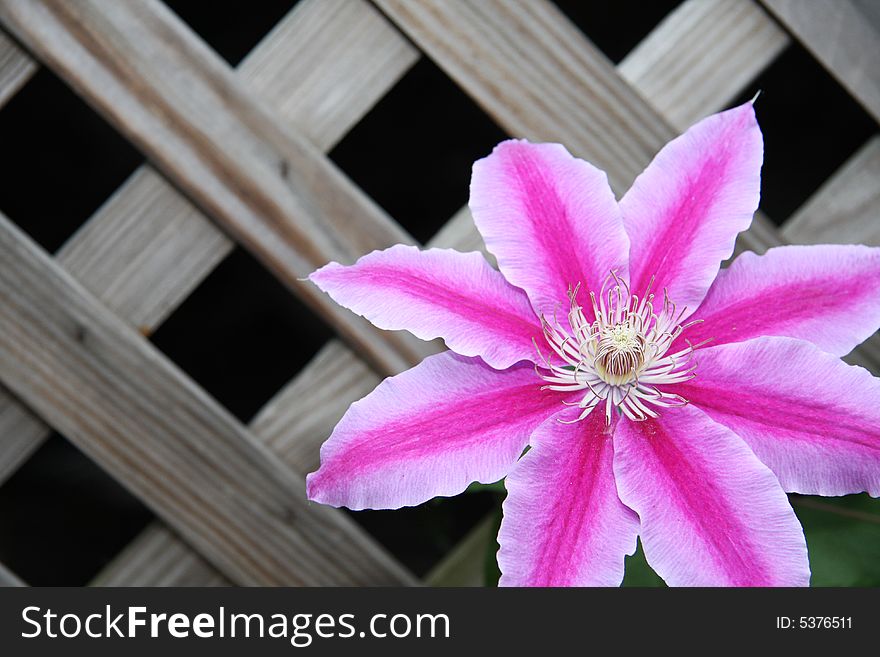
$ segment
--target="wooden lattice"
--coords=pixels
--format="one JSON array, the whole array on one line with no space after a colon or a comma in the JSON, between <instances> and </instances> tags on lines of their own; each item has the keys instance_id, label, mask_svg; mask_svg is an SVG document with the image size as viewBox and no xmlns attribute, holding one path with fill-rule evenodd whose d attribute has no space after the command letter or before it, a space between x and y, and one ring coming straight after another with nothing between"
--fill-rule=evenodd
<instances>
[{"instance_id":1,"label":"wooden lattice","mask_svg":"<svg viewBox=\"0 0 880 657\"><path fill-rule=\"evenodd\" d=\"M616 67L547 0L302 0L234 71L158 0L0 0L0 21L11 38L0 34L0 105L12 97L41 65L52 69L147 155L152 165L139 169L52 258L0 215L0 483L10 476L56 428L154 510L158 519L94 580L101 585L330 584L412 584L418 581L342 513L305 501L303 476L317 466L318 447L350 404L371 390L383 376L403 370L438 347L374 329L301 281L302 277L328 260L348 262L371 250L414 239L334 167L326 154L421 57L430 57L508 133L540 141L557 141L606 170L616 192L623 192L661 146L682 128L733 100L794 38L800 40L875 120L880 119L880 37L856 0L686 0ZM246 426L240 424L145 339L237 244L244 246L343 338L331 343ZM738 246L759 251L780 243L843 242L880 243L880 139L874 137L780 229L760 215ZM456 564L481 563L470 554L483 549L490 527L484 522L429 575L431 583L466 584L480 578ZM468 251L483 247L465 207L430 242ZM852 360L880 372L880 352L875 338L858 349ZM19 581L0 564L0 583Z\"/></svg>"}]
</instances>

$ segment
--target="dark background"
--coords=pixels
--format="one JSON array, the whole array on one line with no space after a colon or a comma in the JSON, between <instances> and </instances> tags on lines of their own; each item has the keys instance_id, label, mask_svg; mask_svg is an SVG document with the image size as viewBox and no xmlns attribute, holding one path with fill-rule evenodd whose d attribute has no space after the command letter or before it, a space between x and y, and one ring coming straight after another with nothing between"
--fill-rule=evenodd
<instances>
[{"instance_id":1,"label":"dark background","mask_svg":"<svg viewBox=\"0 0 880 657\"><path fill-rule=\"evenodd\" d=\"M420 241L427 241L466 200L471 164L507 135L438 68L424 57L330 153L334 162ZM241 248L235 250L151 337L151 341L240 419L247 422L332 336L332 332ZM0 112L0 209L50 252L55 252L144 161L144 157L49 71L43 68ZM0 489L0 560L32 585L84 585L153 519L150 511L57 434ZM764 90L757 107L766 147L762 208L773 221L781 224L835 170L874 133L878 127L803 48L794 43L743 94L738 103ZM417 574L424 574L489 510L498 506L498 493L482 491L399 511L352 514ZM296 4L290 0L243 1L167 0L167 4L233 66ZM560 8L616 63L679 3L671 0L558 1Z\"/></svg>"}]
</instances>

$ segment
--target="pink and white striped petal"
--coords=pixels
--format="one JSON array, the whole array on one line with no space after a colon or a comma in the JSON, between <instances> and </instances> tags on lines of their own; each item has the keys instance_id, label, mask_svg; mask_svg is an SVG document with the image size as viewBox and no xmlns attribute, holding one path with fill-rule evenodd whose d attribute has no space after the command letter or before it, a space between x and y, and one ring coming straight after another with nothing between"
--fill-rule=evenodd
<instances>
[{"instance_id":1,"label":"pink and white striped petal","mask_svg":"<svg viewBox=\"0 0 880 657\"><path fill-rule=\"evenodd\" d=\"M630 259L631 289L638 293L645 290L654 276L653 290L660 294L665 289L679 308L687 307L692 311L698 307L718 272L721 262L732 254L736 235L750 225L760 197L760 173L763 157L763 142L751 102L706 118L666 145L637 179L620 203L624 223L631 242Z\"/></svg>"},{"instance_id":2,"label":"pink and white striped petal","mask_svg":"<svg viewBox=\"0 0 880 657\"><path fill-rule=\"evenodd\" d=\"M397 245L386 250L372 252L350 267L331 262L308 277L338 303L363 316L379 328L390 330L408 330L421 339L443 338L449 348L464 356L479 356L494 368L503 369L519 361L538 359L532 338L541 336L540 324L523 292L510 284L478 253L461 253L453 250L433 249L422 251L413 246Z\"/></svg>"},{"instance_id":3,"label":"pink and white striped petal","mask_svg":"<svg viewBox=\"0 0 880 657\"><path fill-rule=\"evenodd\" d=\"M503 371L494 370L478 359L447 352L429 357L412 369L382 382L372 393L352 405L321 449L321 467L307 477L308 498L321 503L353 509L385 509L416 505L437 496L455 496L473 482L491 483L504 477L522 453L533 430L559 409L560 394L540 390L541 381L536 377L533 364L518 365Z\"/></svg>"},{"instance_id":4,"label":"pink and white striped petal","mask_svg":"<svg viewBox=\"0 0 880 657\"><path fill-rule=\"evenodd\" d=\"M624 556L635 551L639 525L638 516L619 501L615 486L612 465L613 444L610 432L606 430L603 413L594 412L581 422L566 425L553 418L536 430L531 439L532 447L517 464L506 480L508 495L503 505L504 515L499 534L498 562L502 573L500 584L507 586L619 586L624 576Z\"/></svg>"},{"instance_id":5,"label":"pink and white striped petal","mask_svg":"<svg viewBox=\"0 0 880 657\"><path fill-rule=\"evenodd\" d=\"M691 405L670 409L660 417L642 422L619 421L614 436L614 472L621 501L638 513L641 523L640 535L648 563L671 586L807 586L810 574L804 534L786 496L772 472L755 455L739 437Z\"/></svg>"},{"instance_id":6,"label":"pink and white striped petal","mask_svg":"<svg viewBox=\"0 0 880 657\"><path fill-rule=\"evenodd\" d=\"M536 312L551 317L557 309L562 309L560 320L564 321L568 289L579 284L586 290L599 290L613 269L626 279L629 243L623 227L618 206L604 173L590 164L574 157L560 144L533 144L523 140L509 140L498 145L489 156L474 163L470 194L470 207L476 226L484 238L489 251L496 256L500 270L510 282L526 291Z\"/></svg>"},{"instance_id":7,"label":"pink and white striped petal","mask_svg":"<svg viewBox=\"0 0 880 657\"><path fill-rule=\"evenodd\" d=\"M704 349L697 352L699 376L675 389L719 423L728 427L748 443L757 456L773 471L786 491L827 496L835 496L866 491L873 496L880 496L880 381L862 368L849 365L809 343L789 338L769 337Z\"/></svg>"},{"instance_id":8,"label":"pink and white striped petal","mask_svg":"<svg viewBox=\"0 0 880 657\"><path fill-rule=\"evenodd\" d=\"M748 251L736 258L729 268L721 271L703 303L691 318L703 320L686 331L685 337L694 343L710 337L713 345L743 341L764 335L785 336L808 340L824 350L840 356L846 354L880 328L880 249L857 245L819 245L815 246L787 246L771 249L761 257Z\"/></svg>"}]
</instances>

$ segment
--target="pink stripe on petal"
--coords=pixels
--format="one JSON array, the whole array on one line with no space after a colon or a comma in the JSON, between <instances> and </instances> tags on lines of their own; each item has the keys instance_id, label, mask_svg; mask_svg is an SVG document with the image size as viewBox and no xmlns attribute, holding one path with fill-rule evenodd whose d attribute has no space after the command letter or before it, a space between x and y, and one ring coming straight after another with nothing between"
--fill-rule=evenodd
<instances>
[{"instance_id":1,"label":"pink stripe on petal","mask_svg":"<svg viewBox=\"0 0 880 657\"><path fill-rule=\"evenodd\" d=\"M560 144L532 144L526 141L511 140L499 144L490 155L474 164L470 193L470 207L476 225L508 281L526 291L536 312L551 316L558 308L563 322L568 307L567 290L580 283L585 290L598 290L613 268L626 278L628 243L616 201L607 181L606 174L588 163L573 157Z\"/></svg>"},{"instance_id":2,"label":"pink stripe on petal","mask_svg":"<svg viewBox=\"0 0 880 657\"><path fill-rule=\"evenodd\" d=\"M536 430L532 438L532 448L517 464L506 480L508 495L503 505L504 515L499 534L498 562L502 573L500 584L507 586L619 586L624 575L624 556L635 551L639 525L637 515L621 503L617 495L612 468L612 440L604 425L604 414L595 411L582 422L564 425L553 418Z\"/></svg>"},{"instance_id":3,"label":"pink stripe on petal","mask_svg":"<svg viewBox=\"0 0 880 657\"><path fill-rule=\"evenodd\" d=\"M880 328L880 248L852 245L819 245L815 246L787 246L771 249L761 256L748 252L739 256L728 269L721 271L703 303L691 318L704 320L685 332L684 337L693 342L712 337L712 345L743 341L764 335L786 336L808 340L828 352L843 356Z\"/></svg>"},{"instance_id":4,"label":"pink stripe on petal","mask_svg":"<svg viewBox=\"0 0 880 657\"><path fill-rule=\"evenodd\" d=\"M719 423L728 427L748 443L757 456L775 473L784 489L790 492L834 496L866 491L880 497L880 381L864 369L849 365L806 342L794 339L769 337L704 349L697 352L697 378L675 389Z\"/></svg>"},{"instance_id":5,"label":"pink stripe on petal","mask_svg":"<svg viewBox=\"0 0 880 657\"><path fill-rule=\"evenodd\" d=\"M641 521L640 535L647 561L670 586L803 586L809 584L809 567L804 534L786 496L772 472L763 465L741 439L694 407L685 406L667 410L659 419L642 422L619 421L614 435L614 472L621 501L638 513Z\"/></svg>"},{"instance_id":6,"label":"pink stripe on petal","mask_svg":"<svg viewBox=\"0 0 880 657\"><path fill-rule=\"evenodd\" d=\"M760 173L763 157L763 142L751 102L736 108L708 117L665 146L637 179L620 203L624 224L632 245L630 253L631 288L640 295L654 275L655 279L653 290L659 294L666 288L672 301L680 307L697 308L718 272L720 263L732 254L736 235L750 225L760 197Z\"/></svg>"},{"instance_id":7,"label":"pink stripe on petal","mask_svg":"<svg viewBox=\"0 0 880 657\"><path fill-rule=\"evenodd\" d=\"M390 330L408 330L418 337L427 340L442 337L450 349L467 356L479 356L491 366L502 369L522 360L536 360L537 354L532 339L542 336L540 325L524 293L510 284L478 253L461 253L451 250L432 249L423 251L411 246L397 245L386 250L370 253L349 267L331 263L313 273L309 278L338 303L365 317L379 328Z\"/></svg>"},{"instance_id":8,"label":"pink stripe on petal","mask_svg":"<svg viewBox=\"0 0 880 657\"><path fill-rule=\"evenodd\" d=\"M446 352L429 357L412 369L382 382L370 395L352 405L321 449L321 468L307 477L308 497L317 502L354 509L381 509L415 505L437 496L457 495L473 482L493 483L505 476L521 454L533 429L561 407L562 394L540 390L542 383L529 363L498 372L481 361Z\"/></svg>"}]
</instances>

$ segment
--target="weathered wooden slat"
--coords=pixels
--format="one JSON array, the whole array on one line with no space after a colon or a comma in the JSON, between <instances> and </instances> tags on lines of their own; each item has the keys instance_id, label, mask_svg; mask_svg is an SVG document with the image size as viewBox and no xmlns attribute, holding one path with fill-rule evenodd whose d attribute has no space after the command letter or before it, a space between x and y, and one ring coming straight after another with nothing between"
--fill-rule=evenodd
<instances>
[{"instance_id":1,"label":"weathered wooden slat","mask_svg":"<svg viewBox=\"0 0 880 657\"><path fill-rule=\"evenodd\" d=\"M133 541L91 582L91 586L227 586L232 584L172 531L159 523L153 523Z\"/></svg>"},{"instance_id":2,"label":"weathered wooden slat","mask_svg":"<svg viewBox=\"0 0 880 657\"><path fill-rule=\"evenodd\" d=\"M12 397L12 395L0 385L0 485L7 480L32 454L44 441L49 434L51 430L41 419Z\"/></svg>"},{"instance_id":3,"label":"weathered wooden slat","mask_svg":"<svg viewBox=\"0 0 880 657\"><path fill-rule=\"evenodd\" d=\"M363 116L418 59L419 52L368 3L357 0L308 0L298 4L242 63L238 70L264 101L320 149L327 151Z\"/></svg>"},{"instance_id":4,"label":"weathered wooden slat","mask_svg":"<svg viewBox=\"0 0 880 657\"><path fill-rule=\"evenodd\" d=\"M377 0L377 5L510 134L538 141L558 141L605 170L615 191L623 193L638 173L674 132L628 84L624 83L601 52L549 2L506 2L502 0L447 2L440 0L409 2L405 0Z\"/></svg>"},{"instance_id":5,"label":"weathered wooden slat","mask_svg":"<svg viewBox=\"0 0 880 657\"><path fill-rule=\"evenodd\" d=\"M340 512L305 501L304 483L146 340L111 313L5 218L0 216L0 380L154 510L234 582L245 584L335 584L404 583L412 581L408 574Z\"/></svg>"},{"instance_id":6,"label":"weathered wooden slat","mask_svg":"<svg viewBox=\"0 0 880 657\"><path fill-rule=\"evenodd\" d=\"M783 235L790 241L800 243L861 243L880 246L880 136L874 136L854 155L797 210L782 228Z\"/></svg>"},{"instance_id":7,"label":"weathered wooden slat","mask_svg":"<svg viewBox=\"0 0 880 657\"><path fill-rule=\"evenodd\" d=\"M352 402L368 394L379 382L379 377L342 342L334 340L322 349L309 364L258 413L251 424L252 433L294 470L304 474L315 470L319 463L320 446ZM154 524L96 578L94 584L117 586L152 585L174 586L211 585L223 580L182 541L171 532ZM472 243L473 233L468 229L469 213L460 213L446 225L460 227L438 233L429 246L467 250ZM153 568L145 565L155 560L150 554L164 549L170 553L167 562L184 564L170 571L162 567Z\"/></svg>"},{"instance_id":8,"label":"weathered wooden slat","mask_svg":"<svg viewBox=\"0 0 880 657\"><path fill-rule=\"evenodd\" d=\"M25 53L5 34L0 31L0 108L32 77L38 68L37 64Z\"/></svg>"},{"instance_id":9,"label":"weathered wooden slat","mask_svg":"<svg viewBox=\"0 0 880 657\"><path fill-rule=\"evenodd\" d=\"M378 376L341 342L332 341L318 353L310 363L262 409L251 424L253 435L264 443L295 472L304 474L316 469L321 444L352 402L369 393L379 382ZM200 586L223 585L227 581L181 539L158 523L153 523L94 579L93 586Z\"/></svg>"},{"instance_id":10,"label":"weathered wooden slat","mask_svg":"<svg viewBox=\"0 0 880 657\"><path fill-rule=\"evenodd\" d=\"M617 66L621 76L640 92L661 115L681 132L698 119L717 110L727 104L761 72L790 43L787 34L753 0L687 0L675 10Z\"/></svg>"},{"instance_id":11,"label":"weathered wooden slat","mask_svg":"<svg viewBox=\"0 0 880 657\"><path fill-rule=\"evenodd\" d=\"M342 0L303 0L253 51L238 71L256 92L280 104L283 117L324 148L329 149L415 61L417 53L369 4ZM59 261L106 304L146 333L158 324L232 248L231 242L188 201L149 167L141 168L58 253ZM120 555L98 581L116 584L209 585L224 579L172 533L155 525L129 550ZM38 418L7 397L0 400L0 430L0 438L0 482L43 441L50 429ZM156 561L152 556L137 559L140 551L168 549L170 562L182 564L170 570L145 568L143 564ZM368 82L370 88L344 98L344 104L323 106L331 89L355 88ZM332 58L324 57L328 38L344 47ZM315 39L311 27L333 19L321 39ZM310 85L299 85L293 70L315 77ZM367 369L350 355L347 371ZM370 381L373 375L367 373L359 382Z\"/></svg>"},{"instance_id":12,"label":"weathered wooden slat","mask_svg":"<svg viewBox=\"0 0 880 657\"><path fill-rule=\"evenodd\" d=\"M93 0L71 3L54 0L3 0L0 4L0 21L151 157L158 168L332 325L381 371L396 372L419 360L426 353L421 343L404 334L377 331L364 320L340 308L302 278L327 260L347 262L370 250L399 242L412 242L411 238L307 140L287 127L240 83L226 65L158 0L129 3L109 3Z\"/></svg>"},{"instance_id":13,"label":"weathered wooden slat","mask_svg":"<svg viewBox=\"0 0 880 657\"><path fill-rule=\"evenodd\" d=\"M417 58L416 50L369 4L344 0L302 0L246 58L237 74L259 95L280 106L283 117L321 147L329 150ZM136 172L57 253L59 262L105 304L144 333L151 332L232 249L232 242L202 213L148 165ZM14 403L0 387L0 484L38 447L50 430L40 419ZM324 106L332 89L358 88L367 79L371 87L360 94L344 97L344 105ZM328 37L338 45L332 58L324 57ZM314 37L312 27L326 24L323 38ZM308 77L310 84L300 84L292 69ZM361 68L352 68L355 60Z\"/></svg>"},{"instance_id":14,"label":"weathered wooden slat","mask_svg":"<svg viewBox=\"0 0 880 657\"><path fill-rule=\"evenodd\" d=\"M112 310L145 333L149 333L169 315L189 293L233 249L233 243L150 167L144 166L132 175L77 233L57 253L58 262Z\"/></svg>"},{"instance_id":15,"label":"weathered wooden slat","mask_svg":"<svg viewBox=\"0 0 880 657\"><path fill-rule=\"evenodd\" d=\"M873 16L865 12L853 0L761 0L770 11L838 80L862 105L876 120L880 121L880 27L872 20Z\"/></svg>"}]
</instances>

